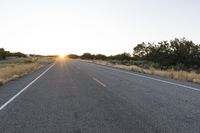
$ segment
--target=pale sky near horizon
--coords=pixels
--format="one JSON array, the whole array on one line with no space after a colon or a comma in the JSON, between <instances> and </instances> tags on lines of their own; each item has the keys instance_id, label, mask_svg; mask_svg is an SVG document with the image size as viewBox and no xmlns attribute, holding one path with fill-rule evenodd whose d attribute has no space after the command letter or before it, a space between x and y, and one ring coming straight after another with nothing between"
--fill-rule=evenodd
<instances>
[{"instance_id":1,"label":"pale sky near horizon","mask_svg":"<svg viewBox=\"0 0 200 133\"><path fill-rule=\"evenodd\" d=\"M36 54L67 54L72 53L77 54L81 54L85 52L89 52L95 54L100 53L108 55L126 52L132 52L133 47L137 44L143 42L155 42L174 39L176 37L184 37L195 42L195 43L200 44L200 1L198 0L0 0L0 46L11 51L20 51L29 54L31 53Z\"/></svg>"}]
</instances>

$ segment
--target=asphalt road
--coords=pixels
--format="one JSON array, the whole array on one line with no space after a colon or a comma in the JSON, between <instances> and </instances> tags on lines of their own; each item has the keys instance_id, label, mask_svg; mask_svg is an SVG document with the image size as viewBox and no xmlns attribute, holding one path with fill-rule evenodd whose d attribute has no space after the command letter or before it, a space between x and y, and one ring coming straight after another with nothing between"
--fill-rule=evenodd
<instances>
[{"instance_id":1,"label":"asphalt road","mask_svg":"<svg viewBox=\"0 0 200 133\"><path fill-rule=\"evenodd\" d=\"M77 60L67 60L65 61L59 61L54 65L49 65L42 69L29 75L9 83L4 86L0 87L0 133L146 133L200 133L200 86L195 84L168 79L155 76L145 75L102 66Z\"/></svg>"}]
</instances>

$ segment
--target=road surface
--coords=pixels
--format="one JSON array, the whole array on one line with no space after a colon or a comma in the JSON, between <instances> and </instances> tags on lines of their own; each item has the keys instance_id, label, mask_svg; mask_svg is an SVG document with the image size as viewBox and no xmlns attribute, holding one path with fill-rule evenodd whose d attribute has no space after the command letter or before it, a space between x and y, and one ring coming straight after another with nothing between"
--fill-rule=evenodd
<instances>
[{"instance_id":1,"label":"road surface","mask_svg":"<svg viewBox=\"0 0 200 133\"><path fill-rule=\"evenodd\" d=\"M78 60L67 60L65 61L59 61L29 75L9 83L4 86L0 87L0 132L3 133L146 133L200 133L200 86L190 83L163 78L155 76L145 75L107 67L85 62Z\"/></svg>"}]
</instances>

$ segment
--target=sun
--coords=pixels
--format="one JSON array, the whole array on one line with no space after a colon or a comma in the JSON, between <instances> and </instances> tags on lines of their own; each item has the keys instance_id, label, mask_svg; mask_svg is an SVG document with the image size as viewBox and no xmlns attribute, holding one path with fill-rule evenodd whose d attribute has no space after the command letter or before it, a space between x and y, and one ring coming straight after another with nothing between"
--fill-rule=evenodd
<instances>
[{"instance_id":1,"label":"sun","mask_svg":"<svg viewBox=\"0 0 200 133\"><path fill-rule=\"evenodd\" d=\"M59 58L63 58L62 59L66 57L66 55L62 54L61 55L60 53Z\"/></svg>"}]
</instances>

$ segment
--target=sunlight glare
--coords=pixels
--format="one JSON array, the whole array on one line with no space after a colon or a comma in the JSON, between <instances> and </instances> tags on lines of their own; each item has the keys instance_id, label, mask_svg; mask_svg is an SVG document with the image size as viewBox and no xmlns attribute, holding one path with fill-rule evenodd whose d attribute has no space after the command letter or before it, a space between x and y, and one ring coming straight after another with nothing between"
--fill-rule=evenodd
<instances>
[{"instance_id":1,"label":"sunlight glare","mask_svg":"<svg viewBox=\"0 0 200 133\"><path fill-rule=\"evenodd\" d=\"M60 54L59 57L63 59L63 57L64 59L66 55L62 54Z\"/></svg>"}]
</instances>

